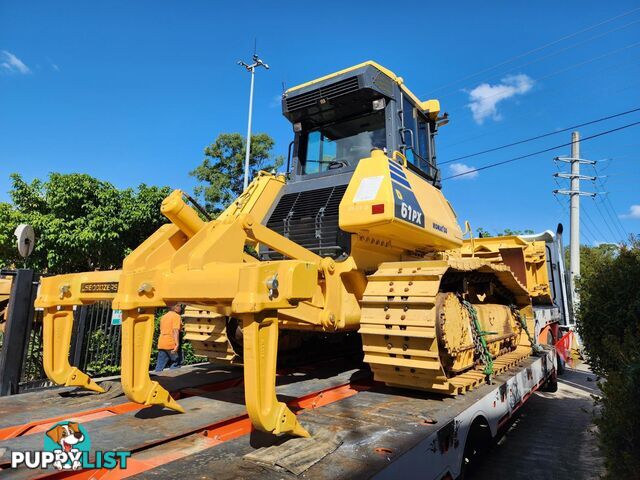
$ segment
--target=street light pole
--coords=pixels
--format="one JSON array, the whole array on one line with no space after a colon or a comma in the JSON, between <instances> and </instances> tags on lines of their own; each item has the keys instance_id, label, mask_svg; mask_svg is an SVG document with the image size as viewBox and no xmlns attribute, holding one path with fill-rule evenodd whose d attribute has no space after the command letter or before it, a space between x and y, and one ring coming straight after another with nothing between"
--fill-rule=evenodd
<instances>
[{"instance_id":1,"label":"street light pole","mask_svg":"<svg viewBox=\"0 0 640 480\"><path fill-rule=\"evenodd\" d=\"M247 189L249 181L249 165L251 145L251 137L252 115L253 99L255 75L255 69L258 67L263 67L269 70L269 66L260 59L257 54L253 54L253 64L248 64L242 61L237 61L238 65L245 67L247 71L249 71L251 75L248 121L247 134L246 150L244 172L244 190Z\"/></svg>"}]
</instances>

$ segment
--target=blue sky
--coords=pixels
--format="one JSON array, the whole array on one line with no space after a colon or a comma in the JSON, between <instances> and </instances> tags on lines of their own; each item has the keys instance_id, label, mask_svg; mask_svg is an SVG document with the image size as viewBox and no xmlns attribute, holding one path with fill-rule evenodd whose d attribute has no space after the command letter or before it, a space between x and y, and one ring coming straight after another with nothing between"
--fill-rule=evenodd
<instances>
[{"instance_id":1,"label":"blue sky","mask_svg":"<svg viewBox=\"0 0 640 480\"><path fill-rule=\"evenodd\" d=\"M50 172L85 172L124 188L144 182L192 190L194 182L187 173L201 162L203 148L222 132L246 131L249 75L235 64L238 59L249 59L257 36L259 54L273 67L257 75L253 130L267 132L277 140L276 153L285 154L292 130L280 111L281 84L291 86L372 58L404 78L407 84L421 99L438 98L452 119L438 137L438 160L443 161L623 111L640 107L640 8L635 1L461 2L455 7L440 2L406 1L396 7L386 2L288 2L129 1L93 2L4 0L0 5L0 201L8 200L9 174L16 171L26 178L44 178ZM544 230L561 221L567 226L566 197L554 198L554 155L568 155L568 148L444 182L443 191L463 220L492 231L506 228ZM640 130L640 125L582 144L582 157L605 160L597 166L603 185L583 184L583 190L610 192L596 199L584 198L583 242L619 241L625 233L640 232L639 158ZM570 141L569 131L515 147L443 165L443 178L465 169L503 160ZM580 129L583 137L640 120L640 112Z\"/></svg>"}]
</instances>

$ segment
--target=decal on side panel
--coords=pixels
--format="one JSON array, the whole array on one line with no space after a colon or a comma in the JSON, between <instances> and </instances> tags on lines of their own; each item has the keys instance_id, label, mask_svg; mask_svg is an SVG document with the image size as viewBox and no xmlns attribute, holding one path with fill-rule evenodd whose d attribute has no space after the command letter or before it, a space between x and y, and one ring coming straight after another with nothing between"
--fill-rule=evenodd
<instances>
[{"instance_id":1,"label":"decal on side panel","mask_svg":"<svg viewBox=\"0 0 640 480\"><path fill-rule=\"evenodd\" d=\"M424 214L415 196L412 191L394 182L393 182L395 210L395 216L410 223L423 227L425 226Z\"/></svg>"},{"instance_id":2,"label":"decal on side panel","mask_svg":"<svg viewBox=\"0 0 640 480\"><path fill-rule=\"evenodd\" d=\"M424 228L425 224L424 213L411 189L411 186L402 167L391 160L389 160L390 173L394 195L395 217Z\"/></svg>"}]
</instances>

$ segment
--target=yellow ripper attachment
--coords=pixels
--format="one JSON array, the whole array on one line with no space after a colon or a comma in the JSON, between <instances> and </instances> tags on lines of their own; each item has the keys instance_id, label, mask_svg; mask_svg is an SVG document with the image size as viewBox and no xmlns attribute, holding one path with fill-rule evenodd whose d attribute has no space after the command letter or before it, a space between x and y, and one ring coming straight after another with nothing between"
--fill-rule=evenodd
<instances>
[{"instance_id":1,"label":"yellow ripper attachment","mask_svg":"<svg viewBox=\"0 0 640 480\"><path fill-rule=\"evenodd\" d=\"M48 378L59 385L76 386L97 392L105 392L90 377L69 363L69 354L75 306L93 303L102 300L111 300L116 294L121 271L110 271L106 272L92 272L42 278L39 296L35 303L35 308L44 308L43 325L43 366Z\"/></svg>"},{"instance_id":2,"label":"yellow ripper attachment","mask_svg":"<svg viewBox=\"0 0 640 480\"><path fill-rule=\"evenodd\" d=\"M206 223L182 200L182 192L176 190L163 202L161 211L172 222L162 226L125 259L122 271L83 273L44 278L36 306L44 309L44 361L46 374L56 383L102 391L87 375L70 365L68 359L74 307L102 300L112 300L112 308L123 311L121 380L124 392L130 400L147 405L161 405L180 412L185 412L165 389L149 377L149 364L154 332L155 310L178 302L205 306L226 316L233 316L243 321L244 349L245 397L248 412L254 427L267 432L309 436L292 412L276 398L275 389L278 337L278 314L282 311L290 311L320 295L314 306L308 305L306 310L317 312L315 323L321 325L322 292L319 282L319 270L323 270L324 282L330 277L334 291L340 284L338 275L315 254L261 224L259 220L277 196L285 180L280 177L261 173L242 196L215 220ZM289 259L261 262L245 253L243 247L260 243L280 252Z\"/></svg>"},{"instance_id":3,"label":"yellow ripper attachment","mask_svg":"<svg viewBox=\"0 0 640 480\"><path fill-rule=\"evenodd\" d=\"M249 315L243 316L243 329L245 400L248 413L255 427L261 430L275 434L286 433L303 437L310 437L309 433L299 423L295 414L283 403L277 401L275 389L278 337L278 321L275 310L269 314Z\"/></svg>"},{"instance_id":4,"label":"yellow ripper attachment","mask_svg":"<svg viewBox=\"0 0 640 480\"><path fill-rule=\"evenodd\" d=\"M149 377L149 359L154 328L154 312L156 308L172 305L177 302L205 306L226 316L233 316L243 320L244 348L245 396L248 413L256 428L268 432L309 436L285 404L277 401L275 391L275 380L278 338L278 310L296 308L299 302L311 299L318 290L320 257L262 225L251 213L259 213L271 204L283 184L282 178L269 175L257 176L246 192L216 220L205 222L182 200L182 192L174 191L162 204L161 211L173 223L157 231L125 259L117 293L112 306L123 311L122 334L122 370L121 379L124 392L130 400L148 405L161 405L180 412L184 411L165 389ZM285 254L290 260L269 261L261 262L245 253L243 247L257 243L267 245Z\"/></svg>"}]
</instances>

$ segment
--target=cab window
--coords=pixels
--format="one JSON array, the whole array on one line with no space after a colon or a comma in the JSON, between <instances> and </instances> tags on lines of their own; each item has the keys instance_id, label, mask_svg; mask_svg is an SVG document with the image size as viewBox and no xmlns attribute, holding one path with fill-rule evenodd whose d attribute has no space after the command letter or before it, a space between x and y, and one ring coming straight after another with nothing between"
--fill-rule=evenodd
<instances>
[{"instance_id":1,"label":"cab window","mask_svg":"<svg viewBox=\"0 0 640 480\"><path fill-rule=\"evenodd\" d=\"M429 158L428 143L429 140L427 121L421 117L418 122L418 143L417 147L418 149L418 153L422 158L427 159Z\"/></svg>"},{"instance_id":2,"label":"cab window","mask_svg":"<svg viewBox=\"0 0 640 480\"><path fill-rule=\"evenodd\" d=\"M412 114L409 122L407 122L408 118L406 112L409 105L405 98L405 128L411 128L413 133L413 150L410 150L411 142L410 133L406 132L404 139L407 146L406 153L407 160L419 170L429 175L432 175L432 169L429 164L431 135L428 120L411 106L411 110Z\"/></svg>"},{"instance_id":3,"label":"cab window","mask_svg":"<svg viewBox=\"0 0 640 480\"><path fill-rule=\"evenodd\" d=\"M310 131L302 139L304 152L301 156L302 174L310 174L326 172L330 170L356 166L360 159L368 157L372 149L385 147L386 143L385 122L384 111L376 111L368 114L352 118L340 120Z\"/></svg>"},{"instance_id":4,"label":"cab window","mask_svg":"<svg viewBox=\"0 0 640 480\"><path fill-rule=\"evenodd\" d=\"M403 118L404 128L402 134L403 145L405 145L404 154L408 162L417 166L415 153L416 143L416 124L414 116L414 107L408 99L407 95L403 95Z\"/></svg>"}]
</instances>

